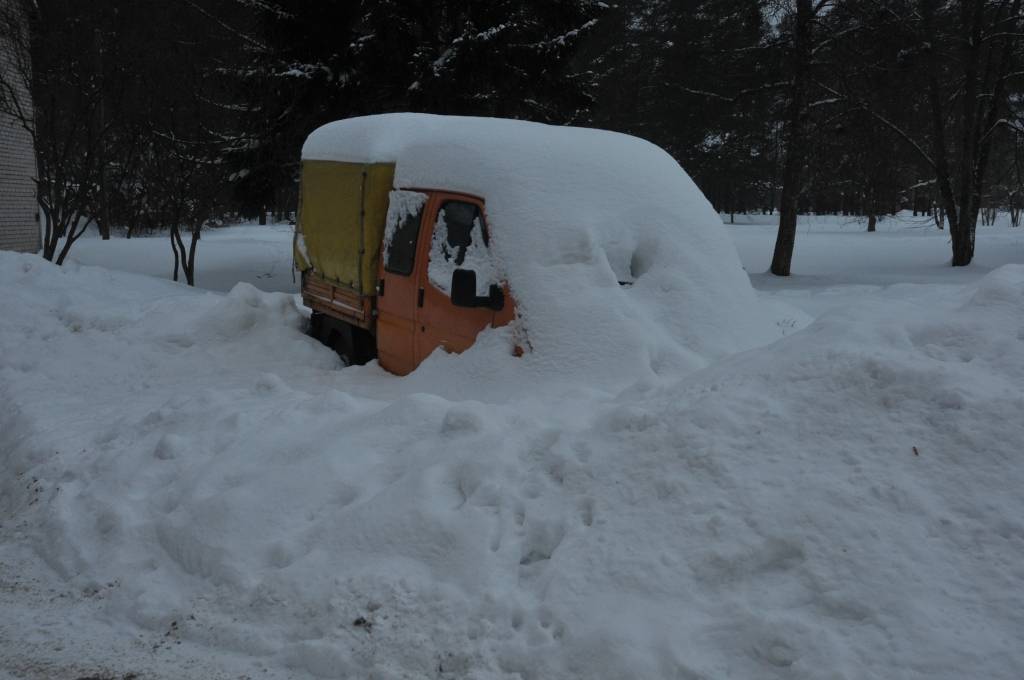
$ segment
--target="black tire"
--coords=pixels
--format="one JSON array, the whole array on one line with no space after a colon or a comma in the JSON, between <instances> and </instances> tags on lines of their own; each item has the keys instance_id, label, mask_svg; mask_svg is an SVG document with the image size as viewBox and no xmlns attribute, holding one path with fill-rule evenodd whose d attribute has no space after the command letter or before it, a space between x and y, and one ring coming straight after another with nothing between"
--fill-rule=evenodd
<instances>
[{"instance_id":1,"label":"black tire","mask_svg":"<svg viewBox=\"0 0 1024 680\"><path fill-rule=\"evenodd\" d=\"M345 338L346 333L337 329L332 329L329 334L325 343L329 347L335 351L346 367L353 365L353 354L350 340Z\"/></svg>"},{"instance_id":2,"label":"black tire","mask_svg":"<svg viewBox=\"0 0 1024 680\"><path fill-rule=\"evenodd\" d=\"M361 365L368 363L377 357L376 340L374 336L368 331L364 329L356 327L351 327L352 335L352 346L354 363Z\"/></svg>"},{"instance_id":3,"label":"black tire","mask_svg":"<svg viewBox=\"0 0 1024 680\"><path fill-rule=\"evenodd\" d=\"M310 318L308 334L336 352L346 366L365 364L377 357L375 337L366 330L318 312L313 312Z\"/></svg>"},{"instance_id":4,"label":"black tire","mask_svg":"<svg viewBox=\"0 0 1024 680\"><path fill-rule=\"evenodd\" d=\"M310 316L306 330L306 334L316 339L321 342L324 342L325 316L319 312L313 311Z\"/></svg>"}]
</instances>

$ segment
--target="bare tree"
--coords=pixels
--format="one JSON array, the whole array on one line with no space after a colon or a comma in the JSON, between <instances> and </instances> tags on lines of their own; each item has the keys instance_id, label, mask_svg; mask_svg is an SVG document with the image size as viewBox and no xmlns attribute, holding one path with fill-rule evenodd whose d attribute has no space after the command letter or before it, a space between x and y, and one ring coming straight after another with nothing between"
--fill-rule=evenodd
<instances>
[{"instance_id":1,"label":"bare tree","mask_svg":"<svg viewBox=\"0 0 1024 680\"><path fill-rule=\"evenodd\" d=\"M1019 55L1021 41L1021 0L959 0L958 19L951 34L943 35L939 24L943 9L936 0L923 0L921 10L923 34L931 42L926 46L928 103L931 114L932 162L950 228L954 266L968 265L973 260L977 222L995 130L1001 123L1001 114L1006 108L1007 80ZM951 97L943 91L939 60L944 58L956 61L958 84ZM948 118L952 112L956 123L952 128L955 150L952 154L947 142ZM953 45L943 53L940 42Z\"/></svg>"},{"instance_id":2,"label":"bare tree","mask_svg":"<svg viewBox=\"0 0 1024 680\"><path fill-rule=\"evenodd\" d=\"M891 102L881 102L868 81L854 76L843 82L842 91L822 82L818 85L869 114L906 144L935 176L938 212L948 221L952 247L952 266L966 266L973 260L976 230L997 130L1010 126L1011 82L1024 76L1019 69L1024 49L1024 18L1021 13L1021 0L863 0L864 12L873 16L874 28L900 50L893 58L905 72L916 76L921 97L908 97L904 105L908 110L920 106L914 125L893 119L885 110Z\"/></svg>"},{"instance_id":3,"label":"bare tree","mask_svg":"<svg viewBox=\"0 0 1024 680\"><path fill-rule=\"evenodd\" d=\"M794 0L794 6L786 9L791 27L791 41L788 52L787 69L789 77L786 108L784 135L785 159L783 163L778 232L770 269L771 273L781 277L790 275L796 233L799 198L806 153L808 124L808 106L812 81L812 61L814 54L814 20L818 13L828 5L828 0Z\"/></svg>"},{"instance_id":4,"label":"bare tree","mask_svg":"<svg viewBox=\"0 0 1024 680\"><path fill-rule=\"evenodd\" d=\"M75 22L66 18L83 9L66 0L39 3L33 11L31 25L26 25L22 8L13 3L4 3L0 12L0 30L4 39L14 46L14 57L8 68L0 70L0 111L16 120L32 137L37 157L37 196L43 219L43 257L62 265L73 245L84 233L95 213L113 120L102 116L104 100L112 95L107 89L108 82L97 69L93 53L97 47L95 34L82 35ZM33 106L26 105L25 93L30 93ZM49 16L50 11L59 16L58 21Z\"/></svg>"},{"instance_id":5,"label":"bare tree","mask_svg":"<svg viewBox=\"0 0 1024 680\"><path fill-rule=\"evenodd\" d=\"M177 281L179 266L187 284L195 286L196 255L202 229L213 216L218 202L223 170L215 149L206 148L201 142L185 143L179 140L164 157L165 161L164 167L172 167L173 177L164 185L170 214L169 233L174 259L173 280ZM182 234L183 230L190 234L187 249ZM199 152L194 155L188 153L189 148Z\"/></svg>"},{"instance_id":6,"label":"bare tree","mask_svg":"<svg viewBox=\"0 0 1024 680\"><path fill-rule=\"evenodd\" d=\"M1010 225L1014 227L1020 226L1022 209L1024 205L1024 130L1009 130L1002 132L1000 142L996 150L993 169L996 173L991 182L988 200L981 214L991 224L997 209L1005 209L1008 213Z\"/></svg>"}]
</instances>

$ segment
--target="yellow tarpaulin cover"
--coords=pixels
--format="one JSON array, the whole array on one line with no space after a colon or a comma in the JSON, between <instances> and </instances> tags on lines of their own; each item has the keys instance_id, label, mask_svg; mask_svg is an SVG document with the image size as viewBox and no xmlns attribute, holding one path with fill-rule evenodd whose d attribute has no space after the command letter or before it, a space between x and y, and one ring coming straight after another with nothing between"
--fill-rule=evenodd
<instances>
[{"instance_id":1,"label":"yellow tarpaulin cover","mask_svg":"<svg viewBox=\"0 0 1024 680\"><path fill-rule=\"evenodd\" d=\"M297 242L295 256L297 265L304 271L311 267L322 278L365 295L373 295L375 286L379 254L384 232L388 203L388 195L393 186L394 163L375 163L371 164L305 160L302 164L300 205L296 231L305 243L305 254Z\"/></svg>"}]
</instances>

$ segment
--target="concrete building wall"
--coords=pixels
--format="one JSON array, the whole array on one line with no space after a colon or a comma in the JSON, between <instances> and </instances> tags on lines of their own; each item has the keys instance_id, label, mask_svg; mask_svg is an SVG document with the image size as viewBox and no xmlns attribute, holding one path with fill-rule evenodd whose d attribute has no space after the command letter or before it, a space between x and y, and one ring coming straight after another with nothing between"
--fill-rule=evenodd
<instances>
[{"instance_id":1,"label":"concrete building wall","mask_svg":"<svg viewBox=\"0 0 1024 680\"><path fill-rule=\"evenodd\" d=\"M35 184L36 168L35 156L31 136L15 119L0 113L0 249L8 249L33 252L38 251L41 247ZM0 37L0 67L4 72L5 80L20 85L22 79L17 76L15 65L18 61L15 57L13 43ZM22 105L26 111L31 111L31 100L25 88L19 86L18 91ZM6 11L23 7L21 0L0 0L0 6Z\"/></svg>"}]
</instances>

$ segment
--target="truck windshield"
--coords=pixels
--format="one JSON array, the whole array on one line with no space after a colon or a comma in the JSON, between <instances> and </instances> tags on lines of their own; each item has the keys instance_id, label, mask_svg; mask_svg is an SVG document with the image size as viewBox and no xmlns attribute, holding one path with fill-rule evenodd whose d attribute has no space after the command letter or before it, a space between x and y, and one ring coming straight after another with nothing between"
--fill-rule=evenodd
<instances>
[{"instance_id":1,"label":"truck windshield","mask_svg":"<svg viewBox=\"0 0 1024 680\"><path fill-rule=\"evenodd\" d=\"M447 225L447 236L445 240L450 251L455 254L456 264L461 265L464 259L466 250L472 243L474 225L479 224L480 212L478 206L468 203L453 201L448 201L442 206L438 222ZM482 238L486 247L486 235L482 234Z\"/></svg>"},{"instance_id":2,"label":"truck windshield","mask_svg":"<svg viewBox=\"0 0 1024 680\"><path fill-rule=\"evenodd\" d=\"M488 235L484 226L480 207L474 204L460 201L446 201L441 207L436 218L429 260L428 275L432 285L445 293L450 293L450 285L454 270L460 268L473 270L477 276L478 291L483 290L485 295L490 284L497 282L496 272L488 250Z\"/></svg>"}]
</instances>

